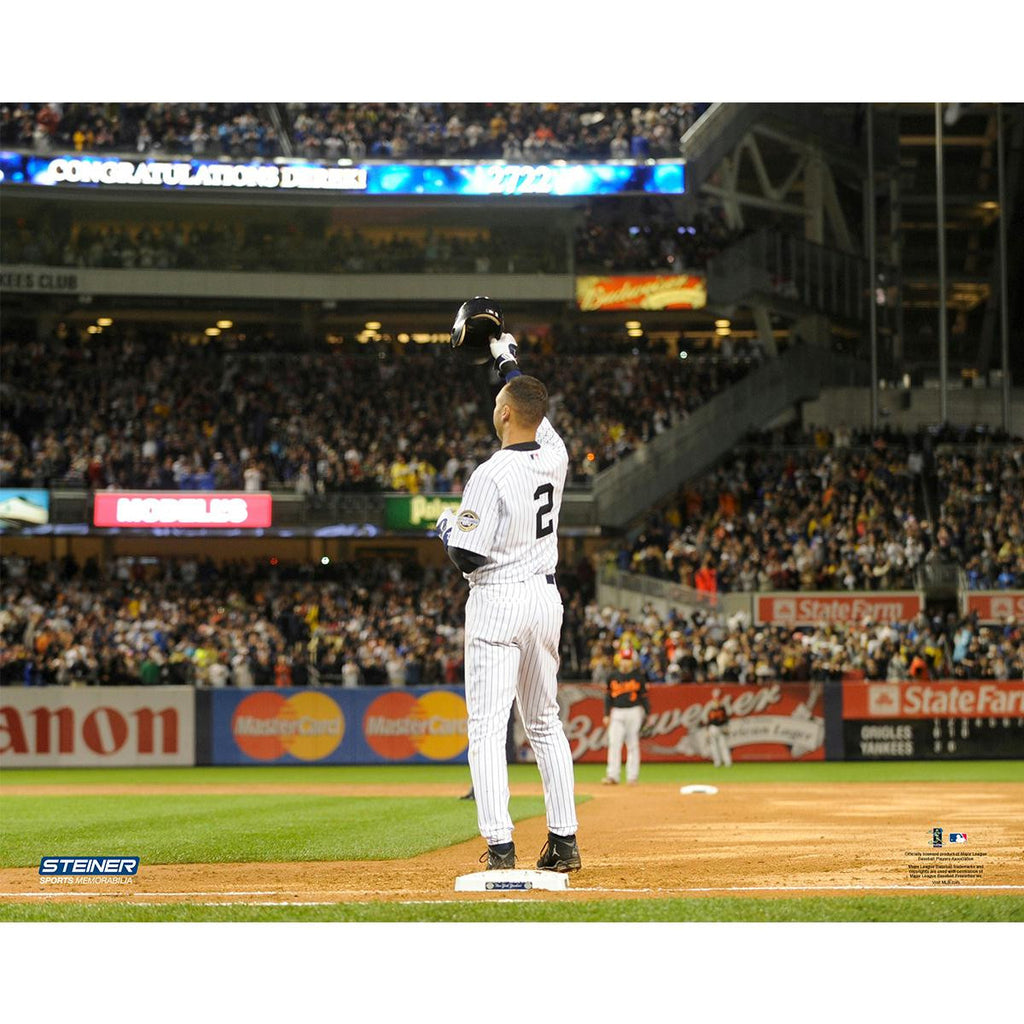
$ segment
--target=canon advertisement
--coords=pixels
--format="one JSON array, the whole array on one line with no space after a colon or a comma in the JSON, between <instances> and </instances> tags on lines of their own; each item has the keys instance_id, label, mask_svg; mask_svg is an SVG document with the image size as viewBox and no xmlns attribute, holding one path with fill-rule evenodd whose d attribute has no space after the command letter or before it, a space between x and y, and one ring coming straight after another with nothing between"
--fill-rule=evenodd
<instances>
[{"instance_id":1,"label":"canon advertisement","mask_svg":"<svg viewBox=\"0 0 1024 1024\"><path fill-rule=\"evenodd\" d=\"M648 722L653 728L651 737L641 740L641 754L644 762L711 761L706 710L717 695L729 715L727 739L733 761L824 760L825 727L822 683L773 683L761 685L653 684L647 686L651 710ZM604 762L607 757L607 730L603 724L605 687L594 684L564 684L558 688L562 718L575 762ZM516 741L519 760L533 759L516 717Z\"/></svg>"},{"instance_id":2,"label":"canon advertisement","mask_svg":"<svg viewBox=\"0 0 1024 1024\"><path fill-rule=\"evenodd\" d=\"M1024 758L1024 681L932 681L924 682L843 682L842 698L844 759L855 760Z\"/></svg>"},{"instance_id":3,"label":"canon advertisement","mask_svg":"<svg viewBox=\"0 0 1024 1024\"><path fill-rule=\"evenodd\" d=\"M195 703L193 687L5 687L0 693L0 768L86 766L186 766L195 764Z\"/></svg>"},{"instance_id":4,"label":"canon advertisement","mask_svg":"<svg viewBox=\"0 0 1024 1024\"><path fill-rule=\"evenodd\" d=\"M99 527L137 529L172 528L268 528L272 521L272 495L264 492L205 492L183 491L169 493L98 491L94 497L93 525Z\"/></svg>"}]
</instances>

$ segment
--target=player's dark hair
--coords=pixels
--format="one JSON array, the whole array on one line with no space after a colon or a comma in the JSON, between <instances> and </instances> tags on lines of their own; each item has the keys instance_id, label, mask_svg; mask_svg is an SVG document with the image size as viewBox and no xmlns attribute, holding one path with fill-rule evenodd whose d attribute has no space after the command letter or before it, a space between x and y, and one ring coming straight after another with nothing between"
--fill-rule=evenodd
<instances>
[{"instance_id":1,"label":"player's dark hair","mask_svg":"<svg viewBox=\"0 0 1024 1024\"><path fill-rule=\"evenodd\" d=\"M548 410L548 393L546 387L540 380L528 375L519 375L511 379L505 387L508 400L515 410L518 419L526 426L534 427L540 424Z\"/></svg>"}]
</instances>

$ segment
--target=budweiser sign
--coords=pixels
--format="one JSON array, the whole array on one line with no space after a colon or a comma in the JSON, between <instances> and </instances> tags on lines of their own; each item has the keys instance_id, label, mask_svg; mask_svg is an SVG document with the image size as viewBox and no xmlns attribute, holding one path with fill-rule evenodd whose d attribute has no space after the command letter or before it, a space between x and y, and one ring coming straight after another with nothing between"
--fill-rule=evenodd
<instances>
[{"instance_id":1,"label":"budweiser sign","mask_svg":"<svg viewBox=\"0 0 1024 1024\"><path fill-rule=\"evenodd\" d=\"M271 526L272 512L272 496L268 493L257 492L235 493L208 493L182 492L172 493L99 491L94 496L94 526L101 527L141 528L167 527L262 528Z\"/></svg>"},{"instance_id":2,"label":"budweiser sign","mask_svg":"<svg viewBox=\"0 0 1024 1024\"><path fill-rule=\"evenodd\" d=\"M703 308L707 301L706 280L700 275L648 275L644 276L580 277L576 280L577 305L582 311L603 310L633 310L696 309Z\"/></svg>"},{"instance_id":3,"label":"budweiser sign","mask_svg":"<svg viewBox=\"0 0 1024 1024\"><path fill-rule=\"evenodd\" d=\"M990 623L1004 623L1008 618L1024 624L1024 591L972 591L967 594L966 609L968 614L976 613L980 622Z\"/></svg>"},{"instance_id":4,"label":"budweiser sign","mask_svg":"<svg viewBox=\"0 0 1024 1024\"><path fill-rule=\"evenodd\" d=\"M843 684L843 718L856 720L949 717L1024 717L1024 681L968 681L946 682L936 681L924 683L875 683L847 682Z\"/></svg>"},{"instance_id":5,"label":"budweiser sign","mask_svg":"<svg viewBox=\"0 0 1024 1024\"><path fill-rule=\"evenodd\" d=\"M916 592L858 593L811 593L778 595L774 594L761 594L756 597L756 617L758 622L786 626L810 626L834 624L855 625L867 620L874 622L904 622L913 619L923 608L921 597Z\"/></svg>"},{"instance_id":6,"label":"budweiser sign","mask_svg":"<svg viewBox=\"0 0 1024 1024\"><path fill-rule=\"evenodd\" d=\"M718 698L730 717L726 739L735 761L824 760L824 695L822 683L772 683L755 686L735 684L658 684L648 687L651 710L646 722L651 734L640 742L644 762L698 761L711 759L707 720L711 700ZM607 758L608 730L603 721L605 688L594 684L564 684L558 690L561 719L575 762L600 762ZM533 756L517 717L513 727L520 758L529 761Z\"/></svg>"}]
</instances>

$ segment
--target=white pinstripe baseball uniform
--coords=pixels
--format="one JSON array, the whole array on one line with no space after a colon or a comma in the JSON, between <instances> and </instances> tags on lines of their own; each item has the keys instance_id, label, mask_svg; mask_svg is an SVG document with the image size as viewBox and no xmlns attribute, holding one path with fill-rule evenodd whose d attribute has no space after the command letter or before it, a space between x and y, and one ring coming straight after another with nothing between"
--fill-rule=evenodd
<instances>
[{"instance_id":1,"label":"white pinstripe baseball uniform","mask_svg":"<svg viewBox=\"0 0 1024 1024\"><path fill-rule=\"evenodd\" d=\"M557 709L558 652L563 609L556 581L558 517L568 465L566 445L545 416L536 430L536 440L504 447L475 469L466 483L450 537L451 547L487 560L465 575L471 588L466 608L465 684L468 713L469 760L481 836L491 845L510 842L514 826L508 810L509 790L505 743L510 708L515 699L543 781L548 831L560 837L576 834L573 760Z\"/></svg>"}]
</instances>

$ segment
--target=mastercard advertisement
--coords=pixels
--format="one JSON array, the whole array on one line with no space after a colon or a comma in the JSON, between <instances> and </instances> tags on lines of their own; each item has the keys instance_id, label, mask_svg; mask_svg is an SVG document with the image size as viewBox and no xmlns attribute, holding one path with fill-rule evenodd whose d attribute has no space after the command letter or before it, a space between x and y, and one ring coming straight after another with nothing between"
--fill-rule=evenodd
<instances>
[{"instance_id":1,"label":"mastercard advertisement","mask_svg":"<svg viewBox=\"0 0 1024 1024\"><path fill-rule=\"evenodd\" d=\"M467 712L462 687L371 690L333 688L311 689L263 689L243 691L212 691L209 763L226 765L261 764L386 764L467 763Z\"/></svg>"}]
</instances>

